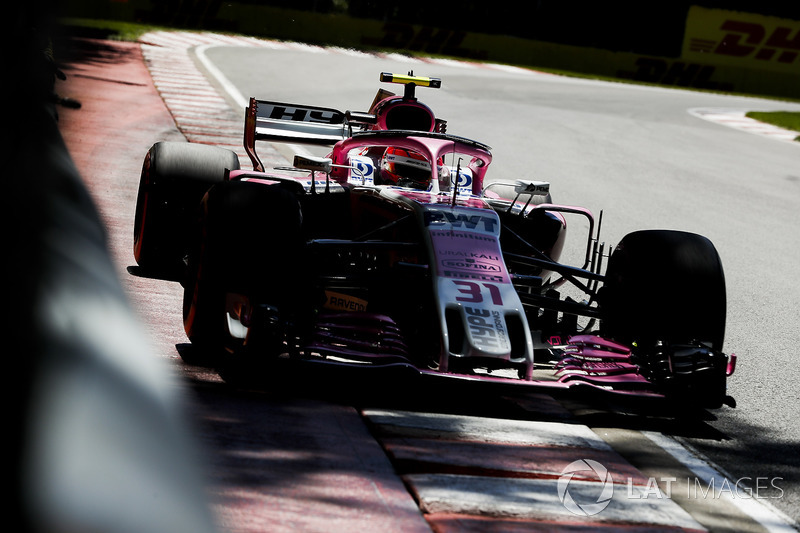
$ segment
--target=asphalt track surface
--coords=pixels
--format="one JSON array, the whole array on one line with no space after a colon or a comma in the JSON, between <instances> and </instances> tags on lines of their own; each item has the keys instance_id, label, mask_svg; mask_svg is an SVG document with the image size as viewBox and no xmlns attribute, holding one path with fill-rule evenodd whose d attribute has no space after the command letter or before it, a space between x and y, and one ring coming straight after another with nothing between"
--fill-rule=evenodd
<instances>
[{"instance_id":1,"label":"asphalt track surface","mask_svg":"<svg viewBox=\"0 0 800 533\"><path fill-rule=\"evenodd\" d=\"M697 108L797 109L785 103L585 82L545 76L421 64L416 73L445 78L445 88L425 100L450 122L451 132L475 137L494 146L496 174L525 175L553 182L557 201L606 210L606 237L611 243L629 230L645 227L671 227L704 233L716 243L725 264L729 290L728 350L739 353L742 361L730 390L741 406L716 412L716 419L684 426L616 414L612 409L588 407L577 400L570 415L624 448L630 430L644 429L679 436L708 455L733 478L782 477L783 495L769 502L797 519L797 367L792 365L792 339L797 340L797 290L790 275L796 265L800 147L702 121L686 110ZM228 530L256 530L267 520L280 529L323 530L347 523L374 526L376 516L408 519L423 529L405 489L369 442L370 434L352 420L356 412L345 402L331 404L310 393L286 399L231 393L206 369L182 366L176 353L186 347L180 324L180 287L136 276L130 249L132 214L141 159L153 141L185 139L151 84L136 45L94 45L86 63L73 65L65 89L84 103L82 110L61 110L65 138L108 226L112 251L128 292L153 334L154 352L173 361L191 385L189 395L211 456L212 487L222 487L215 504ZM375 93L377 71L408 70L408 65L374 58L236 47L206 49L206 55L242 93L272 99L358 109L365 108ZM242 444L281 438L282 432L244 429L262 424L271 428L278 420L288 428L299 423L293 455L287 442L276 442L272 453ZM341 474L340 461L368 463L372 472L386 474L385 484ZM359 453L346 457L325 456L323 442L338 438L348 440ZM312 484L301 480L288 463L319 476ZM563 414L539 407L538 417L549 421ZM332 427L325 429L314 415L325 409ZM272 500L252 488L256 485L271 488ZM229 481L242 481L238 492L229 490ZM272 466L268 479L254 470ZM298 445L314 441L320 448Z\"/></svg>"}]
</instances>

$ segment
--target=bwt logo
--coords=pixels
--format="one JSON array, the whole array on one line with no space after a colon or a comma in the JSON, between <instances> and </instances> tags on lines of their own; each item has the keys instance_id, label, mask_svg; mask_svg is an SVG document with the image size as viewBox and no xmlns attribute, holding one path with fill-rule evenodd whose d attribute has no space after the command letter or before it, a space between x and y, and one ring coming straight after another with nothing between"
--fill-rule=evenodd
<instances>
[{"instance_id":1,"label":"bwt logo","mask_svg":"<svg viewBox=\"0 0 800 533\"><path fill-rule=\"evenodd\" d=\"M426 226L437 225L450 225L455 228L464 228L470 230L482 229L490 233L496 232L498 220L494 217L481 215L470 215L462 213L456 213L448 211L430 210L426 210L424 216Z\"/></svg>"},{"instance_id":2,"label":"bwt logo","mask_svg":"<svg viewBox=\"0 0 800 533\"><path fill-rule=\"evenodd\" d=\"M794 30L790 27L778 26L771 33L762 25L757 23L733 20L727 20L719 27L723 31L728 32L715 47L715 41L695 38L690 39L690 50L694 52L712 52L716 54L738 57L752 57L758 60L769 61L774 59L780 63L791 63L796 60L800 51L800 30Z\"/></svg>"}]
</instances>

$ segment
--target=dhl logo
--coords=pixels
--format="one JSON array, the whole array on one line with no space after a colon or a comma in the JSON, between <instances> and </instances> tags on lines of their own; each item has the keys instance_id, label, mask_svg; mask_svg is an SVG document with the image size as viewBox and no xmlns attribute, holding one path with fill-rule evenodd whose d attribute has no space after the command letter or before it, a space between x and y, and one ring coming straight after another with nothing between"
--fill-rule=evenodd
<instances>
[{"instance_id":1,"label":"dhl logo","mask_svg":"<svg viewBox=\"0 0 800 533\"><path fill-rule=\"evenodd\" d=\"M692 38L689 43L690 51L694 52L709 53L738 57L751 57L756 60L767 61L775 60L780 63L791 63L795 61L800 53L800 29L779 25L770 31L763 25L759 23L728 19L723 22L719 29L726 32L723 38L718 42L710 39Z\"/></svg>"},{"instance_id":2,"label":"dhl logo","mask_svg":"<svg viewBox=\"0 0 800 533\"><path fill-rule=\"evenodd\" d=\"M800 21L756 14L704 8L691 6L687 19L682 60L721 66L766 70L788 74L796 73L800 56Z\"/></svg>"}]
</instances>

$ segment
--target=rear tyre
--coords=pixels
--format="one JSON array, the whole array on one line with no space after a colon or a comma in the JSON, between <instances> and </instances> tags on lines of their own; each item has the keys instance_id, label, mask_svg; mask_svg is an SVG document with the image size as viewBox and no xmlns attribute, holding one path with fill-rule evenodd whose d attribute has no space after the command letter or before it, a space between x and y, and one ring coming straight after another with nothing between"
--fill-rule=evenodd
<instances>
[{"instance_id":1,"label":"rear tyre","mask_svg":"<svg viewBox=\"0 0 800 533\"><path fill-rule=\"evenodd\" d=\"M230 150L212 146L179 142L160 142L153 145L146 155L143 165L137 197L134 225L134 257L141 268L175 278L183 269L187 246L188 230L196 215L197 207L206 192L211 186L224 180L226 170L239 170L238 156Z\"/></svg>"},{"instance_id":2,"label":"rear tyre","mask_svg":"<svg viewBox=\"0 0 800 533\"><path fill-rule=\"evenodd\" d=\"M689 403L701 403L706 407L719 407L725 398L726 358L722 353L726 319L726 293L723 269L717 250L707 238L691 233L663 230L646 230L632 233L624 237L610 258L605 283L600 300L603 312L602 326L604 335L632 346L652 381L662 386L669 395Z\"/></svg>"},{"instance_id":3,"label":"rear tyre","mask_svg":"<svg viewBox=\"0 0 800 533\"><path fill-rule=\"evenodd\" d=\"M228 366L228 359L243 351L244 339L232 333L229 327L229 314L236 317L236 305L275 309L283 315L291 310L293 298L299 291L302 250L301 217L299 204L295 195L278 186L236 181L218 184L208 191L201 204L201 213L195 239L190 245L187 279L185 285L183 311L185 331L193 346L190 356L184 358L188 363Z\"/></svg>"}]
</instances>

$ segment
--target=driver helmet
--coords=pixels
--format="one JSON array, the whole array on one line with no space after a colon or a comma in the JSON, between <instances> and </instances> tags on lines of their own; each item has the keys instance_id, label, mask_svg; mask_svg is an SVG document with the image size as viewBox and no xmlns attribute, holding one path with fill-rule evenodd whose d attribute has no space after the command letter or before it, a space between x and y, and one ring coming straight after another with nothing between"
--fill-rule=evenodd
<instances>
[{"instance_id":1,"label":"driver helmet","mask_svg":"<svg viewBox=\"0 0 800 533\"><path fill-rule=\"evenodd\" d=\"M430 162L419 152L396 147L388 147L385 151L381 161L382 177L385 183L393 184L404 187L409 187L426 191L430 185L432 173Z\"/></svg>"}]
</instances>

